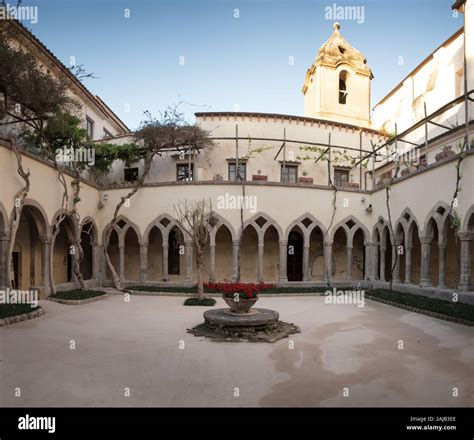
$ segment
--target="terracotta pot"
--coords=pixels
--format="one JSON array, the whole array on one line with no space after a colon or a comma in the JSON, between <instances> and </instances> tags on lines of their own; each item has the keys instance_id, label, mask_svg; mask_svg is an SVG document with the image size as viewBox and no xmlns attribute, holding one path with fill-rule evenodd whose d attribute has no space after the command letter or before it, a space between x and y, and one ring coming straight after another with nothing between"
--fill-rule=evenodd
<instances>
[{"instance_id":1,"label":"terracotta pot","mask_svg":"<svg viewBox=\"0 0 474 440\"><path fill-rule=\"evenodd\" d=\"M263 175L253 175L252 178L253 181L267 181L267 177L269 176Z\"/></svg>"},{"instance_id":2,"label":"terracotta pot","mask_svg":"<svg viewBox=\"0 0 474 440\"><path fill-rule=\"evenodd\" d=\"M243 314L248 313L253 305L258 301L258 297L250 299L238 297L238 301L235 301L233 297L231 298L224 296L222 297L226 303L232 311L234 313L239 314Z\"/></svg>"},{"instance_id":3,"label":"terracotta pot","mask_svg":"<svg viewBox=\"0 0 474 440\"><path fill-rule=\"evenodd\" d=\"M348 184L347 182L347 187L350 188L358 189L359 188L359 184L358 183L350 182Z\"/></svg>"},{"instance_id":4,"label":"terracotta pot","mask_svg":"<svg viewBox=\"0 0 474 440\"><path fill-rule=\"evenodd\" d=\"M455 154L455 152L451 150L444 150L439 153L435 155L435 160L438 161L442 160Z\"/></svg>"}]
</instances>

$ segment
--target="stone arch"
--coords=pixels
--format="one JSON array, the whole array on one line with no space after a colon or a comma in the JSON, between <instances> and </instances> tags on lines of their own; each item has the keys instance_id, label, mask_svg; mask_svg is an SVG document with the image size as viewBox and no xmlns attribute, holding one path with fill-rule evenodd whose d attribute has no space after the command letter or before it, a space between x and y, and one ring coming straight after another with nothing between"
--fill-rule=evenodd
<instances>
[{"instance_id":1,"label":"stone arch","mask_svg":"<svg viewBox=\"0 0 474 440\"><path fill-rule=\"evenodd\" d=\"M133 228L138 237L139 243L143 243L143 238L141 234L140 229L137 224L131 221L124 215L119 215L115 223L114 228L117 232L119 240L122 245L124 238L129 228ZM104 228L102 235L102 243L106 244L105 243L107 235L110 231L111 225L111 221ZM121 221L125 223L121 228L118 224Z\"/></svg>"},{"instance_id":2,"label":"stone arch","mask_svg":"<svg viewBox=\"0 0 474 440\"><path fill-rule=\"evenodd\" d=\"M229 221L220 215L214 212L213 215L218 221L216 225L211 229L210 234L210 242L211 244L215 242L215 239L218 232L221 227L223 226L227 227L228 230L231 235L232 239L232 241L234 241L238 239L237 234L235 229Z\"/></svg>"},{"instance_id":3,"label":"stone arch","mask_svg":"<svg viewBox=\"0 0 474 440\"><path fill-rule=\"evenodd\" d=\"M70 251L70 247L76 236L78 226L76 221L70 216L64 208L61 208L56 211L52 218L50 226L51 235L52 233L53 235L55 223L64 215L64 217L58 225L59 229L57 234L51 243L51 260L52 264L50 276L51 277L51 281L54 285L66 283L73 281L73 255Z\"/></svg>"},{"instance_id":4,"label":"stone arch","mask_svg":"<svg viewBox=\"0 0 474 440\"><path fill-rule=\"evenodd\" d=\"M474 205L471 205L467 211L465 213L460 232L467 232L474 233L474 231L470 231L469 228L470 220L471 218L474 214Z\"/></svg>"},{"instance_id":5,"label":"stone arch","mask_svg":"<svg viewBox=\"0 0 474 440\"><path fill-rule=\"evenodd\" d=\"M23 210L28 209L32 215L34 221L38 230L39 234L42 236L49 236L50 229L49 228L49 224L48 217L45 210L39 203L32 199L27 198L24 203ZM14 212L13 208L10 218L12 218Z\"/></svg>"},{"instance_id":6,"label":"stone arch","mask_svg":"<svg viewBox=\"0 0 474 440\"><path fill-rule=\"evenodd\" d=\"M252 225L259 237L259 239L263 239L264 235L266 231L270 225L274 226L278 234L280 240L284 239L283 231L280 225L271 217L267 214L259 212L243 223L243 228L239 228L239 234L240 236L247 226ZM266 221L262 226L257 222L262 218Z\"/></svg>"},{"instance_id":7,"label":"stone arch","mask_svg":"<svg viewBox=\"0 0 474 440\"><path fill-rule=\"evenodd\" d=\"M94 244L98 244L99 235L98 230L98 228L95 221L92 217L88 216L87 216L81 221L80 226L81 231L86 225L90 225L92 226L88 229L88 233L90 233L93 238L93 240L92 240Z\"/></svg>"},{"instance_id":8,"label":"stone arch","mask_svg":"<svg viewBox=\"0 0 474 440\"><path fill-rule=\"evenodd\" d=\"M174 219L171 215L165 214L161 214L153 220L146 228L143 234L143 241L148 243L149 237L151 232L154 227L158 228L161 232L163 236L163 238L167 238L170 230L175 226L181 229L177 223L176 219ZM162 223L165 222L166 224Z\"/></svg>"},{"instance_id":9,"label":"stone arch","mask_svg":"<svg viewBox=\"0 0 474 440\"><path fill-rule=\"evenodd\" d=\"M428 213L425 219L423 230L423 235L426 237L432 237L433 235L432 223L430 223L430 219L433 219L437 226L440 240L438 241L443 241L444 237L443 234L445 227L445 223L449 214L450 207L447 203L443 201L439 201Z\"/></svg>"},{"instance_id":10,"label":"stone arch","mask_svg":"<svg viewBox=\"0 0 474 440\"><path fill-rule=\"evenodd\" d=\"M49 237L49 231L48 218L45 211L41 205L34 200L26 198L24 203L21 215L19 227L15 236L14 250L12 255L7 255L8 251L8 245L5 241L3 276L3 284L10 286L11 282L8 278L8 267L13 266L13 284L22 289L42 287L47 291L47 283L50 281L45 276L50 263L49 259L45 259L42 249ZM10 218L12 219L15 211L13 207ZM1 217L6 218L6 213L4 212ZM9 228L9 224L4 226Z\"/></svg>"},{"instance_id":11,"label":"stone arch","mask_svg":"<svg viewBox=\"0 0 474 440\"><path fill-rule=\"evenodd\" d=\"M295 226L299 226L301 230L304 234L305 238L309 238L309 236L314 228L318 227L321 231L324 237L326 234L327 230L319 220L314 216L307 212L300 216L292 222L290 224L285 231L285 238L287 239L290 233ZM307 225L303 222L307 219L311 220L311 224Z\"/></svg>"},{"instance_id":12,"label":"stone arch","mask_svg":"<svg viewBox=\"0 0 474 440\"><path fill-rule=\"evenodd\" d=\"M370 235L368 230L357 218L352 215L349 215L332 227L330 235L330 241L333 242L335 234L339 228L343 228L346 234L347 238L347 244L352 247L352 239L356 231L361 228L364 235L364 241L367 242L369 241ZM352 222L353 224L349 223Z\"/></svg>"}]
</instances>

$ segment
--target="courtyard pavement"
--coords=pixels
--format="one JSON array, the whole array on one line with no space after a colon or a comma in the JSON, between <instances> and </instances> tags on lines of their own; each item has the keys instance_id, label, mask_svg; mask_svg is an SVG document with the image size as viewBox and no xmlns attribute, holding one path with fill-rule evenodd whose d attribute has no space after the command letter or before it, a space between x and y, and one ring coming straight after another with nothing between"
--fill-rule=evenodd
<instances>
[{"instance_id":1,"label":"courtyard pavement","mask_svg":"<svg viewBox=\"0 0 474 440\"><path fill-rule=\"evenodd\" d=\"M440 320L367 300L363 309L352 305L325 305L323 297L262 297L256 306L278 310L281 320L299 325L303 332L274 343L250 343L214 342L188 334L185 329L200 324L205 307L185 307L181 297L132 296L130 302L125 302L122 295L116 294L99 301L79 306L70 306L47 301L41 303L46 313L43 317L0 328L0 406L327 406L474 406L474 328ZM217 306L224 307L224 302L219 298Z\"/></svg>"}]
</instances>

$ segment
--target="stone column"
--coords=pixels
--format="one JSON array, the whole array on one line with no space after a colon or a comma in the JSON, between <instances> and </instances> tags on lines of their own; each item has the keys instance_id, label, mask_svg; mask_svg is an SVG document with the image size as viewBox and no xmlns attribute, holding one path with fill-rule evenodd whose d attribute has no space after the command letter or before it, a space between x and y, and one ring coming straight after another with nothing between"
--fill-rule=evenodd
<instances>
[{"instance_id":1,"label":"stone column","mask_svg":"<svg viewBox=\"0 0 474 440\"><path fill-rule=\"evenodd\" d=\"M379 273L379 247L380 243L378 242L373 242L373 279L376 280L379 278L378 271Z\"/></svg>"},{"instance_id":2,"label":"stone column","mask_svg":"<svg viewBox=\"0 0 474 440\"><path fill-rule=\"evenodd\" d=\"M393 273L393 282L396 283L401 283L400 274L400 263L401 255L398 254L398 246L402 246L403 240L401 239L396 239L394 245L392 249L392 261L396 262Z\"/></svg>"},{"instance_id":3,"label":"stone column","mask_svg":"<svg viewBox=\"0 0 474 440\"><path fill-rule=\"evenodd\" d=\"M309 281L311 272L309 264L310 246L309 241L309 239L307 243L306 240L303 247L303 281Z\"/></svg>"},{"instance_id":4,"label":"stone column","mask_svg":"<svg viewBox=\"0 0 474 440\"><path fill-rule=\"evenodd\" d=\"M210 275L209 277L211 282L215 282L216 278L215 271L215 252L216 248L215 244L211 244L210 247Z\"/></svg>"},{"instance_id":5,"label":"stone column","mask_svg":"<svg viewBox=\"0 0 474 440\"><path fill-rule=\"evenodd\" d=\"M365 244L365 271L364 280L372 280L376 279L376 268L375 270L377 255L377 247L378 245L374 242L369 242Z\"/></svg>"},{"instance_id":6,"label":"stone column","mask_svg":"<svg viewBox=\"0 0 474 440\"><path fill-rule=\"evenodd\" d=\"M119 244L119 276L121 281L123 282L125 278L125 245L123 244Z\"/></svg>"},{"instance_id":7,"label":"stone column","mask_svg":"<svg viewBox=\"0 0 474 440\"><path fill-rule=\"evenodd\" d=\"M347 246L346 248L347 270L346 279L349 281L353 280L352 279L352 247Z\"/></svg>"},{"instance_id":8,"label":"stone column","mask_svg":"<svg viewBox=\"0 0 474 440\"><path fill-rule=\"evenodd\" d=\"M139 279L140 283L142 283L146 282L147 277L148 261L148 243L140 243L140 264Z\"/></svg>"},{"instance_id":9,"label":"stone column","mask_svg":"<svg viewBox=\"0 0 474 440\"><path fill-rule=\"evenodd\" d=\"M459 290L465 291L470 290L471 286L471 261L472 257L471 252L471 242L473 237L468 233L457 233L460 240L460 281L458 286Z\"/></svg>"},{"instance_id":10,"label":"stone column","mask_svg":"<svg viewBox=\"0 0 474 440\"><path fill-rule=\"evenodd\" d=\"M8 236L5 234L0 235L0 287L9 287L10 283L8 271L8 249L10 241Z\"/></svg>"},{"instance_id":11,"label":"stone column","mask_svg":"<svg viewBox=\"0 0 474 440\"><path fill-rule=\"evenodd\" d=\"M263 239L262 237L261 242L259 238L258 249L258 260L257 281L259 282L263 282L263 268L264 248L264 244Z\"/></svg>"},{"instance_id":12,"label":"stone column","mask_svg":"<svg viewBox=\"0 0 474 440\"><path fill-rule=\"evenodd\" d=\"M40 287L44 289L47 296L50 292L50 266L51 252L52 242L51 237L40 236L41 246L41 274Z\"/></svg>"},{"instance_id":13,"label":"stone column","mask_svg":"<svg viewBox=\"0 0 474 440\"><path fill-rule=\"evenodd\" d=\"M233 276L232 278L234 282L238 279L239 267L238 254L239 256L239 247L240 243L239 240L233 240L232 243L232 250L233 272Z\"/></svg>"},{"instance_id":14,"label":"stone column","mask_svg":"<svg viewBox=\"0 0 474 440\"><path fill-rule=\"evenodd\" d=\"M446 251L447 243L440 242L438 243L439 255L439 265L438 288L446 288L445 281L445 271L446 255Z\"/></svg>"},{"instance_id":15,"label":"stone column","mask_svg":"<svg viewBox=\"0 0 474 440\"><path fill-rule=\"evenodd\" d=\"M279 283L283 283L288 281L287 274L287 255L289 250L288 247L288 241L286 240L280 240L279 243Z\"/></svg>"},{"instance_id":16,"label":"stone column","mask_svg":"<svg viewBox=\"0 0 474 440\"><path fill-rule=\"evenodd\" d=\"M411 283L411 279L412 259L412 246L407 246L405 249L405 281L406 285Z\"/></svg>"},{"instance_id":17,"label":"stone column","mask_svg":"<svg viewBox=\"0 0 474 440\"><path fill-rule=\"evenodd\" d=\"M327 282L331 282L332 278L332 242L327 242L325 243L324 244L324 252L325 272L324 270L325 276L325 281Z\"/></svg>"},{"instance_id":18,"label":"stone column","mask_svg":"<svg viewBox=\"0 0 474 440\"><path fill-rule=\"evenodd\" d=\"M431 247L432 237L421 237L419 238L421 245L421 262L420 285L422 287L427 287L431 286Z\"/></svg>"},{"instance_id":19,"label":"stone column","mask_svg":"<svg viewBox=\"0 0 474 440\"><path fill-rule=\"evenodd\" d=\"M169 246L167 242L165 244L163 241L162 248L162 280L166 282L169 281L168 266L169 250Z\"/></svg>"},{"instance_id":20,"label":"stone column","mask_svg":"<svg viewBox=\"0 0 474 440\"><path fill-rule=\"evenodd\" d=\"M98 249L98 244L95 242L91 242L91 246L92 252L91 251L92 259L92 272L91 279L96 280L94 279L99 279L99 278L98 271L99 273L98 264L98 259L99 257L97 247Z\"/></svg>"},{"instance_id":21,"label":"stone column","mask_svg":"<svg viewBox=\"0 0 474 440\"><path fill-rule=\"evenodd\" d=\"M191 242L189 241L185 241L185 282L191 282L192 280L192 257L193 247Z\"/></svg>"},{"instance_id":22,"label":"stone column","mask_svg":"<svg viewBox=\"0 0 474 440\"><path fill-rule=\"evenodd\" d=\"M386 247L381 245L380 245L380 263L379 261L380 267L380 281L386 281L385 278L385 257Z\"/></svg>"}]
</instances>

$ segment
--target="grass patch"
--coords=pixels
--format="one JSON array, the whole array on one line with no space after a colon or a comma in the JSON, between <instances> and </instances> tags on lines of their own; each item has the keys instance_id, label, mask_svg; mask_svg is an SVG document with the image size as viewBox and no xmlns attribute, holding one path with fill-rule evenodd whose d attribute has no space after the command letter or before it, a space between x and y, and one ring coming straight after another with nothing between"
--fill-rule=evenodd
<instances>
[{"instance_id":1,"label":"grass patch","mask_svg":"<svg viewBox=\"0 0 474 440\"><path fill-rule=\"evenodd\" d=\"M197 286L178 287L164 286L166 287L152 286L132 286L127 288L127 290L132 290L148 292L154 292L187 293L197 293ZM279 293L283 294L290 293L323 293L329 289L326 287L275 287L267 289L258 294L263 295L267 293L277 294ZM204 288L205 293L219 293L212 289Z\"/></svg>"},{"instance_id":2,"label":"grass patch","mask_svg":"<svg viewBox=\"0 0 474 440\"><path fill-rule=\"evenodd\" d=\"M101 296L107 293L102 291L88 290L83 291L81 290L69 290L71 291L58 292L54 295L51 295L51 298L67 300L83 300L96 297Z\"/></svg>"},{"instance_id":3,"label":"grass patch","mask_svg":"<svg viewBox=\"0 0 474 440\"><path fill-rule=\"evenodd\" d=\"M419 295L381 289L375 289L367 292L367 295L372 296L396 303L421 309L441 314L474 322L474 306L467 304L457 303L431 298Z\"/></svg>"},{"instance_id":4,"label":"grass patch","mask_svg":"<svg viewBox=\"0 0 474 440\"><path fill-rule=\"evenodd\" d=\"M33 306L30 304L0 304L0 319L2 319L10 317L24 314L32 312L40 308L40 306Z\"/></svg>"},{"instance_id":5,"label":"grass patch","mask_svg":"<svg viewBox=\"0 0 474 440\"><path fill-rule=\"evenodd\" d=\"M290 286L286 287L275 287L263 290L262 294L268 293L275 294L298 293L321 293L325 292L330 288L326 287L293 287Z\"/></svg>"},{"instance_id":6,"label":"grass patch","mask_svg":"<svg viewBox=\"0 0 474 440\"><path fill-rule=\"evenodd\" d=\"M185 307L186 306L214 306L216 303L215 299L211 298L205 298L201 299L197 298L187 298L184 302Z\"/></svg>"},{"instance_id":7,"label":"grass patch","mask_svg":"<svg viewBox=\"0 0 474 440\"><path fill-rule=\"evenodd\" d=\"M127 288L127 290L132 290L148 292L159 292L182 293L197 293L197 286L181 287L173 287L167 286L163 287L155 286L132 286Z\"/></svg>"}]
</instances>

